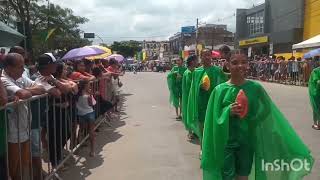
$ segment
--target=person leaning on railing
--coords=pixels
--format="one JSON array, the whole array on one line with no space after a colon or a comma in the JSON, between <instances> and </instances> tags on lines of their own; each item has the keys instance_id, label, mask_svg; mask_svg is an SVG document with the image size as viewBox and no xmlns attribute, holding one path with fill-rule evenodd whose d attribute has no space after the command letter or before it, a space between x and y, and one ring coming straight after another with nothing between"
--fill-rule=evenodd
<instances>
[{"instance_id":1,"label":"person leaning on railing","mask_svg":"<svg viewBox=\"0 0 320 180\"><path fill-rule=\"evenodd\" d=\"M90 81L95 79L95 77L87 72L86 73L86 68L84 62L84 60L79 60L81 61L74 62L74 73L73 71L69 77L70 79L75 80L85 80Z\"/></svg>"},{"instance_id":2,"label":"person leaning on railing","mask_svg":"<svg viewBox=\"0 0 320 180\"><path fill-rule=\"evenodd\" d=\"M99 88L98 97L100 104L100 113L99 115L110 115L108 117L111 117L110 114L109 114L110 112L113 108L115 104L116 103L112 102L112 91L111 77L112 79L111 74L107 73L103 73L103 71L101 68L97 67L92 70L92 71L96 78L99 79Z\"/></svg>"},{"instance_id":3,"label":"person leaning on railing","mask_svg":"<svg viewBox=\"0 0 320 180\"><path fill-rule=\"evenodd\" d=\"M122 86L123 85L120 80L119 77L119 76L123 76L123 75L119 69L119 62L117 61L113 58L112 57L109 61L109 67L105 70L112 75L111 81L112 87L112 97L111 101L115 103L114 107L114 111L117 112L119 112L117 107L120 100L120 95L119 90Z\"/></svg>"},{"instance_id":4,"label":"person leaning on railing","mask_svg":"<svg viewBox=\"0 0 320 180\"><path fill-rule=\"evenodd\" d=\"M30 108L26 102L16 104L12 106L12 112L8 114L8 144L9 166L9 171L10 175L13 180L19 179L23 176L30 177L30 148L30 123L31 121L29 112ZM31 98L34 95L39 95L45 92L44 88L28 78L28 77L22 75L24 71L24 58L20 54L14 53L9 53L4 60L4 70L2 73L1 79L8 94L8 96L15 97L14 99L17 100L19 99L24 100ZM19 168L21 164L22 169Z\"/></svg>"},{"instance_id":5,"label":"person leaning on railing","mask_svg":"<svg viewBox=\"0 0 320 180\"><path fill-rule=\"evenodd\" d=\"M42 172L40 145L41 147L40 138L40 131L41 133L40 126L41 112L45 112L46 104L46 97L36 97L35 99L30 102L31 114L32 114L31 129L31 147L32 161L33 179L36 180L41 179L41 170ZM15 46L10 49L9 53L17 53L23 56L25 62L23 76L27 77L33 80L36 80L31 75L37 72L36 67L34 66L29 66L31 61L30 58L30 53L26 52L24 48L20 46ZM44 118L46 117L41 117Z\"/></svg>"},{"instance_id":6,"label":"person leaning on railing","mask_svg":"<svg viewBox=\"0 0 320 180\"><path fill-rule=\"evenodd\" d=\"M60 113L65 114L64 112L69 105L66 101L62 102L63 98L62 97L72 91L72 88L70 84L58 80L52 75L56 72L57 64L56 66L57 61L55 57L50 53L46 53L38 57L38 61L37 59L39 73L38 71L37 75L36 82L44 86L45 90L49 93L48 113L48 118L41 118L43 121L41 123L42 128L41 135L44 151L47 153L49 149L49 155L50 161L53 167L55 167L61 162L63 158L62 151L63 146L66 136L65 123L60 123L64 118L60 118ZM49 137L49 146L46 138L47 130Z\"/></svg>"},{"instance_id":7,"label":"person leaning on railing","mask_svg":"<svg viewBox=\"0 0 320 180\"><path fill-rule=\"evenodd\" d=\"M5 119L4 110L0 110L0 179L7 179L7 175L6 154L6 140ZM1 107L5 106L8 100L6 91L3 85L1 79L0 81L0 107ZM3 72L1 71L0 71L1 73Z\"/></svg>"},{"instance_id":8,"label":"person leaning on railing","mask_svg":"<svg viewBox=\"0 0 320 180\"><path fill-rule=\"evenodd\" d=\"M64 98L63 101L68 102L68 112L70 112L69 115L68 119L69 119L72 121L70 122L71 126L72 127L68 127L68 129L72 128L71 129L72 136L71 134L68 134L68 139L71 135L71 143L70 148L72 149L75 147L76 143L77 118L76 111L75 103L75 99L74 94L75 96L78 92L78 87L77 83L72 81L72 80L67 77L68 72L68 68L66 64L62 62L58 62L57 65L56 71L53 75L56 79L62 83L66 83L65 84L70 86L71 90L66 96L61 98Z\"/></svg>"}]
</instances>

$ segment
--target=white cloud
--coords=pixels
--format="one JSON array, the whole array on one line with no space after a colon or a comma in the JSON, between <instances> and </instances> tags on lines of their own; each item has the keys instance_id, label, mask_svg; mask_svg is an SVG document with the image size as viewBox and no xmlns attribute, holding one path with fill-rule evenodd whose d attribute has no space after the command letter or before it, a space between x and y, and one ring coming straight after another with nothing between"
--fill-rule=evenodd
<instances>
[{"instance_id":1,"label":"white cloud","mask_svg":"<svg viewBox=\"0 0 320 180\"><path fill-rule=\"evenodd\" d=\"M196 18L200 18L200 22L223 24L227 24L229 30L234 31L235 27L235 16L231 17L235 12L237 8L246 8L251 7L253 3L261 2L261 0L226 0L222 1L214 0L144 0L89 0L85 1L73 0L50 0L55 4L72 9L76 15L82 16L88 18L89 22L81 26L81 29L86 32L93 32L102 37L105 42L110 43L114 41L128 40L132 39L141 40L145 39L150 40L157 40L168 39L169 36L179 31L181 26L196 24ZM100 39L95 39L94 43L100 43Z\"/></svg>"}]
</instances>

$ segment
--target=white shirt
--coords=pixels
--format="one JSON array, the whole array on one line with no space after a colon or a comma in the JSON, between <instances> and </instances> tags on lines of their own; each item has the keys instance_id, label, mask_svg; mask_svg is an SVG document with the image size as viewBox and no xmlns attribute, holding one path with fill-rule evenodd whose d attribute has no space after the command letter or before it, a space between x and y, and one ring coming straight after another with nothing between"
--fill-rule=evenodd
<instances>
[{"instance_id":1,"label":"white shirt","mask_svg":"<svg viewBox=\"0 0 320 180\"><path fill-rule=\"evenodd\" d=\"M115 80L112 76L112 85L115 92L118 92L120 89L118 84L119 80L118 78L116 79Z\"/></svg>"},{"instance_id":2,"label":"white shirt","mask_svg":"<svg viewBox=\"0 0 320 180\"><path fill-rule=\"evenodd\" d=\"M82 95L82 97L81 95L76 103L77 110L77 114L81 116L85 115L94 111L92 106L90 106L88 101L91 97L88 95Z\"/></svg>"},{"instance_id":3,"label":"white shirt","mask_svg":"<svg viewBox=\"0 0 320 180\"><path fill-rule=\"evenodd\" d=\"M24 142L28 140L29 140L31 121L31 114L29 106L27 102L23 103L18 104L20 105L14 106L9 106L12 111L8 113L8 142L13 143ZM1 77L3 84L7 91L9 97L10 96L14 96L19 90L34 86L35 82L29 79L28 77L24 76L16 80L7 75L8 74L4 71L3 70Z\"/></svg>"},{"instance_id":4,"label":"white shirt","mask_svg":"<svg viewBox=\"0 0 320 180\"><path fill-rule=\"evenodd\" d=\"M292 72L299 72L299 66L298 68L299 65L297 60L295 60L294 62L293 60L292 67Z\"/></svg>"},{"instance_id":5,"label":"white shirt","mask_svg":"<svg viewBox=\"0 0 320 180\"><path fill-rule=\"evenodd\" d=\"M42 85L47 92L51 89L56 87L54 86L53 86L50 84L44 79L46 77L42 76L38 71L34 76L36 76L35 82L38 84ZM55 79L51 74L50 76L54 79Z\"/></svg>"},{"instance_id":6,"label":"white shirt","mask_svg":"<svg viewBox=\"0 0 320 180\"><path fill-rule=\"evenodd\" d=\"M22 76L28 77L30 80L30 71L25 65L23 75Z\"/></svg>"}]
</instances>

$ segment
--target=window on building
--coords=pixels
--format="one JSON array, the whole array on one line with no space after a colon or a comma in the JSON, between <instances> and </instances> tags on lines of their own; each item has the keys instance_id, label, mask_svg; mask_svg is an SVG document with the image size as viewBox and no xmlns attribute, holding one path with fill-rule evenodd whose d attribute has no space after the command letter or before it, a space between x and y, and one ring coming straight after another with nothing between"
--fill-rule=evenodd
<instances>
[{"instance_id":1,"label":"window on building","mask_svg":"<svg viewBox=\"0 0 320 180\"><path fill-rule=\"evenodd\" d=\"M247 16L247 23L250 36L251 35L260 34L264 33L264 11L260 11L260 12Z\"/></svg>"}]
</instances>

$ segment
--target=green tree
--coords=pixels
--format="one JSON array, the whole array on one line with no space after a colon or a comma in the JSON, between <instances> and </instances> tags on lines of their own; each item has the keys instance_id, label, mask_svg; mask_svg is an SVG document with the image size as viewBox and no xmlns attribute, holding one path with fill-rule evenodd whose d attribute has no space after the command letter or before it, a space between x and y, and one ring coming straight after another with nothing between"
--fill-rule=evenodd
<instances>
[{"instance_id":1,"label":"green tree","mask_svg":"<svg viewBox=\"0 0 320 180\"><path fill-rule=\"evenodd\" d=\"M99 44L99 45L104 47L111 48L108 44L102 43Z\"/></svg>"},{"instance_id":2,"label":"green tree","mask_svg":"<svg viewBox=\"0 0 320 180\"><path fill-rule=\"evenodd\" d=\"M130 40L132 41L128 41L116 42L116 41L111 45L111 49L122 55L126 57L134 57L134 55L142 50L141 44L137 41L136 41Z\"/></svg>"},{"instance_id":3,"label":"green tree","mask_svg":"<svg viewBox=\"0 0 320 180\"><path fill-rule=\"evenodd\" d=\"M33 41L35 45L35 49L37 50L37 54L41 53L45 50L50 49L54 50L57 49L66 50L91 44L91 41L81 38L80 34L83 32L79 29L79 25L88 22L88 19L86 18L74 15L72 10L67 8L62 8L60 5L50 4L49 8L43 5L38 5L37 3L33 3L31 7L32 19L31 19L34 38ZM46 39L48 32L48 31L55 30L47 41ZM44 46L45 43L48 46Z\"/></svg>"},{"instance_id":4,"label":"green tree","mask_svg":"<svg viewBox=\"0 0 320 180\"><path fill-rule=\"evenodd\" d=\"M23 27L21 31L26 37L25 42L26 40L27 49L30 51L32 51L32 43L31 45L32 39L32 31L30 25L31 18L30 11L30 5L33 3L39 1L37 0L7 0L7 4L4 6L6 11L4 14L7 16L7 20L11 20L9 19L13 16L20 22L20 26ZM11 10L13 10L14 14L10 16L8 13L10 13Z\"/></svg>"},{"instance_id":5,"label":"green tree","mask_svg":"<svg viewBox=\"0 0 320 180\"><path fill-rule=\"evenodd\" d=\"M83 17L74 15L72 9L64 8L58 5L50 4L48 9L48 5L40 5L37 0L8 0L7 3L0 4L0 19L4 21L4 22L8 22L13 19L17 19L19 21L24 22L27 38L28 46L28 50L31 51L31 46L35 55L45 52L49 50L64 49L68 50L74 48L92 44L91 41L81 38L80 34L82 33L79 27L79 25L86 23L88 19ZM50 30L52 33L49 39L47 35Z\"/></svg>"},{"instance_id":6,"label":"green tree","mask_svg":"<svg viewBox=\"0 0 320 180\"><path fill-rule=\"evenodd\" d=\"M14 19L12 15L14 12L14 11L10 5L8 1L0 1L0 21L1 21L8 25L13 26L14 22Z\"/></svg>"}]
</instances>

